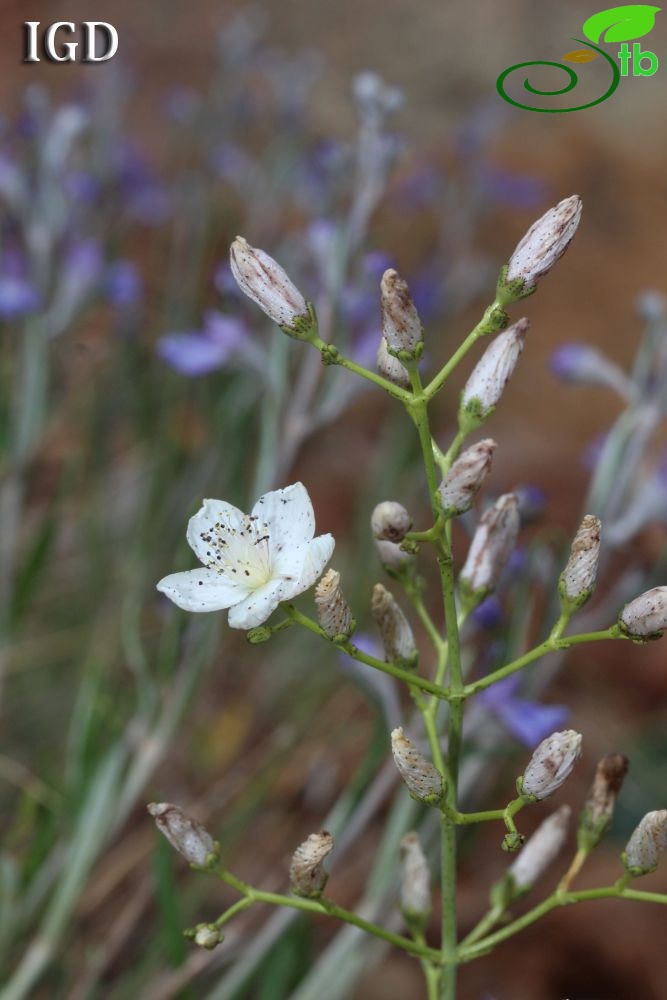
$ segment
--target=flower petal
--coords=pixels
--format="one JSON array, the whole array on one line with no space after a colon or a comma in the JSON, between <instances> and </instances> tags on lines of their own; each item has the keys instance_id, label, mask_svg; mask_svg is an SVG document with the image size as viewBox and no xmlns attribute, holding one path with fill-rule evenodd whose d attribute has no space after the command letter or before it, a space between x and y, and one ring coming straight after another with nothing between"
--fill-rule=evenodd
<instances>
[{"instance_id":1,"label":"flower petal","mask_svg":"<svg viewBox=\"0 0 667 1000\"><path fill-rule=\"evenodd\" d=\"M536 742L542 740L567 722L570 713L566 706L552 704L548 705L521 698L513 698L497 708L497 714L509 732L525 745L529 747L534 747Z\"/></svg>"},{"instance_id":2,"label":"flower petal","mask_svg":"<svg viewBox=\"0 0 667 1000\"><path fill-rule=\"evenodd\" d=\"M214 570L206 569L194 569L194 570L170 574L159 581L156 588L168 597L179 607L186 611L197 612L205 612L226 609L244 599L248 594L248 588L229 581Z\"/></svg>"},{"instance_id":3,"label":"flower petal","mask_svg":"<svg viewBox=\"0 0 667 1000\"><path fill-rule=\"evenodd\" d=\"M312 504L306 488L299 482L283 489L271 491L259 498L252 511L252 516L260 519L270 529L270 547L272 555L280 553L286 546L301 546L313 539L315 528L315 517Z\"/></svg>"},{"instance_id":4,"label":"flower petal","mask_svg":"<svg viewBox=\"0 0 667 1000\"><path fill-rule=\"evenodd\" d=\"M229 609L228 622L231 628L246 629L253 628L265 622L284 597L284 584L282 580L270 580L266 585L254 591Z\"/></svg>"},{"instance_id":5,"label":"flower petal","mask_svg":"<svg viewBox=\"0 0 667 1000\"><path fill-rule=\"evenodd\" d=\"M310 588L321 575L334 550L335 541L332 535L326 534L317 537L306 545L285 553L281 561L280 569L285 581L285 587L283 599L290 599ZM299 575L293 574L292 568L296 566L297 557L300 563Z\"/></svg>"},{"instance_id":6,"label":"flower petal","mask_svg":"<svg viewBox=\"0 0 667 1000\"><path fill-rule=\"evenodd\" d=\"M215 499L205 499L201 508L190 520L188 524L187 535L188 542L200 561L207 566L211 561L211 545L203 537L215 532L216 523L222 522L230 528L239 531L243 528L245 516L240 510L228 502Z\"/></svg>"}]
</instances>

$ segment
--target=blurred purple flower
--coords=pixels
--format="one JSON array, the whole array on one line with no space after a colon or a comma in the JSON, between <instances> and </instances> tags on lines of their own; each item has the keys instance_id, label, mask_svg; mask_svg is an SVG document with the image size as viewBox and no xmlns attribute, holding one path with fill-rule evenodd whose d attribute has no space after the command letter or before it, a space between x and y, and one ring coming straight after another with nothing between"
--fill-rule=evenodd
<instances>
[{"instance_id":1,"label":"blurred purple flower","mask_svg":"<svg viewBox=\"0 0 667 1000\"><path fill-rule=\"evenodd\" d=\"M107 298L111 304L121 309L130 309L138 303L142 294L142 280L138 266L132 261L125 259L120 259L109 265L106 272L104 284Z\"/></svg>"},{"instance_id":2,"label":"blurred purple flower","mask_svg":"<svg viewBox=\"0 0 667 1000\"><path fill-rule=\"evenodd\" d=\"M210 309L205 315L202 329L180 333L169 333L158 340L157 353L171 368L188 377L200 377L222 368L243 344L248 335L245 325L239 320Z\"/></svg>"},{"instance_id":3,"label":"blurred purple flower","mask_svg":"<svg viewBox=\"0 0 667 1000\"><path fill-rule=\"evenodd\" d=\"M125 198L128 212L131 217L147 225L157 225L165 221L170 212L170 203L168 194L164 186L158 182L145 159L129 144L125 144L119 154L118 177L121 190Z\"/></svg>"},{"instance_id":4,"label":"blurred purple flower","mask_svg":"<svg viewBox=\"0 0 667 1000\"><path fill-rule=\"evenodd\" d=\"M35 287L29 280L25 263L21 255L14 251L5 251L0 260L0 318L10 320L18 318L35 311L40 306L40 297Z\"/></svg>"},{"instance_id":5,"label":"blurred purple flower","mask_svg":"<svg viewBox=\"0 0 667 1000\"><path fill-rule=\"evenodd\" d=\"M496 595L491 595L475 608L471 615L471 619L478 627L488 630L495 629L502 622L503 616L502 605L499 599Z\"/></svg>"},{"instance_id":6,"label":"blurred purple flower","mask_svg":"<svg viewBox=\"0 0 667 1000\"><path fill-rule=\"evenodd\" d=\"M508 677L480 693L478 697L488 711L494 714L510 733L527 747L533 747L552 732L562 729L570 714L567 706L557 705L545 705L516 695L521 683L520 674Z\"/></svg>"},{"instance_id":7,"label":"blurred purple flower","mask_svg":"<svg viewBox=\"0 0 667 1000\"><path fill-rule=\"evenodd\" d=\"M523 523L532 521L542 516L545 506L545 495L542 489L534 484L527 483L516 486L513 491L519 500L519 511Z\"/></svg>"},{"instance_id":8,"label":"blurred purple flower","mask_svg":"<svg viewBox=\"0 0 667 1000\"><path fill-rule=\"evenodd\" d=\"M68 170L63 177L63 184L66 192L73 201L89 204L93 203L98 196L100 191L100 184L97 178L87 171L79 170Z\"/></svg>"},{"instance_id":9,"label":"blurred purple flower","mask_svg":"<svg viewBox=\"0 0 667 1000\"><path fill-rule=\"evenodd\" d=\"M527 174L522 174L489 166L483 166L481 173L482 186L487 197L496 202L519 208L533 209L538 207L543 201L545 197L545 185L541 179Z\"/></svg>"}]
</instances>

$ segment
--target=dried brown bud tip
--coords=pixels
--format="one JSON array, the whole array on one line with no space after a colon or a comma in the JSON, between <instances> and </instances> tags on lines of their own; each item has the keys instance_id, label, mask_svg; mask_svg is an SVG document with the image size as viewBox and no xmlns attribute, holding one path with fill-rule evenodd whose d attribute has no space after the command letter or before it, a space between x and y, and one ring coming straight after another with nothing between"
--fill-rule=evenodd
<instances>
[{"instance_id":1,"label":"dried brown bud tip","mask_svg":"<svg viewBox=\"0 0 667 1000\"><path fill-rule=\"evenodd\" d=\"M406 509L400 503L393 501L385 501L376 505L371 516L371 528L374 539L385 540L397 543L403 539L412 526L412 520Z\"/></svg>"},{"instance_id":2,"label":"dried brown bud tip","mask_svg":"<svg viewBox=\"0 0 667 1000\"><path fill-rule=\"evenodd\" d=\"M338 636L350 637L354 629L354 621L350 607L345 599L340 586L340 573L330 568L320 580L316 586L314 596L319 624L330 640Z\"/></svg>"},{"instance_id":3,"label":"dried brown bud tip","mask_svg":"<svg viewBox=\"0 0 667 1000\"><path fill-rule=\"evenodd\" d=\"M580 817L578 833L578 847L587 853L597 845L607 830L611 822L616 801L628 769L628 759L621 754L607 754L598 763L594 779L585 805Z\"/></svg>"},{"instance_id":4,"label":"dried brown bud tip","mask_svg":"<svg viewBox=\"0 0 667 1000\"><path fill-rule=\"evenodd\" d=\"M595 588L600 547L601 522L596 516L585 515L573 541L568 562L560 577L559 588L562 604L565 610L572 611L582 606L588 599Z\"/></svg>"},{"instance_id":5,"label":"dried brown bud tip","mask_svg":"<svg viewBox=\"0 0 667 1000\"><path fill-rule=\"evenodd\" d=\"M150 803L147 807L150 814L154 817L156 825L172 846L177 851L187 860L189 864L205 866L210 856L215 854L215 843L204 827L189 817L178 807L169 803Z\"/></svg>"},{"instance_id":6,"label":"dried brown bud tip","mask_svg":"<svg viewBox=\"0 0 667 1000\"><path fill-rule=\"evenodd\" d=\"M311 834L295 851L292 858L290 868L290 881L293 892L298 895L308 897L318 897L324 888L329 874L323 869L323 863L333 849L334 843L332 835L326 830L319 833Z\"/></svg>"}]
</instances>

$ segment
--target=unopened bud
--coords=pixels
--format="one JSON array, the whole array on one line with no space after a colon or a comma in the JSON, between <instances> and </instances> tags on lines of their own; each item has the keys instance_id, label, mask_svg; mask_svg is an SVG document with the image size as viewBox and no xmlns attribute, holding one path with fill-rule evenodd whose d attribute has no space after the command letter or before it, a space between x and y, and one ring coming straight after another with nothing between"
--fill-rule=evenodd
<instances>
[{"instance_id":1,"label":"unopened bud","mask_svg":"<svg viewBox=\"0 0 667 1000\"><path fill-rule=\"evenodd\" d=\"M475 497L490 469L496 443L491 439L485 439L465 450L453 464L439 488L439 492L444 514L448 516L458 515L470 509Z\"/></svg>"},{"instance_id":2,"label":"unopened bud","mask_svg":"<svg viewBox=\"0 0 667 1000\"><path fill-rule=\"evenodd\" d=\"M567 837L569 819L571 811L569 805L564 805L544 820L524 846L508 870L508 879L510 883L510 897L515 898L526 893L551 865L561 850Z\"/></svg>"},{"instance_id":3,"label":"unopened bud","mask_svg":"<svg viewBox=\"0 0 667 1000\"><path fill-rule=\"evenodd\" d=\"M586 803L579 819L578 838L578 848L588 853L598 844L610 826L616 801L628 769L628 759L620 754L607 754L598 763L595 775Z\"/></svg>"},{"instance_id":4,"label":"unopened bud","mask_svg":"<svg viewBox=\"0 0 667 1000\"><path fill-rule=\"evenodd\" d=\"M581 218L582 204L579 196L574 195L561 201L534 223L520 241L510 258L506 273L501 280L501 292L505 292L503 301L515 301L531 293L535 288L539 280L550 271L567 249L575 234Z\"/></svg>"},{"instance_id":5,"label":"unopened bud","mask_svg":"<svg viewBox=\"0 0 667 1000\"><path fill-rule=\"evenodd\" d=\"M349 637L354 629L354 621L351 610L342 592L340 585L340 573L330 568L318 583L315 589L314 598L317 609L317 615L320 626L330 639L339 636Z\"/></svg>"},{"instance_id":6,"label":"unopened bud","mask_svg":"<svg viewBox=\"0 0 667 1000\"><path fill-rule=\"evenodd\" d=\"M493 340L473 370L462 392L459 410L459 424L470 429L479 426L490 416L499 401L508 382L515 368L524 346L525 337L530 325L527 319L523 318L511 326Z\"/></svg>"},{"instance_id":7,"label":"unopened bud","mask_svg":"<svg viewBox=\"0 0 667 1000\"><path fill-rule=\"evenodd\" d=\"M391 734L392 752L396 766L405 784L413 797L429 804L435 804L441 801L444 793L444 784L443 777L433 764L426 759L409 739L405 736L401 727L397 727Z\"/></svg>"},{"instance_id":8,"label":"unopened bud","mask_svg":"<svg viewBox=\"0 0 667 1000\"><path fill-rule=\"evenodd\" d=\"M591 596L596 584L600 544L601 521L596 517L591 515L585 515L573 541L568 562L560 577L559 588L563 610L570 612L582 606Z\"/></svg>"},{"instance_id":9,"label":"unopened bud","mask_svg":"<svg viewBox=\"0 0 667 1000\"><path fill-rule=\"evenodd\" d=\"M382 336L376 358L376 365L378 373L383 377L395 385L401 388L410 388L410 377L404 365L395 357L388 352L386 339Z\"/></svg>"},{"instance_id":10,"label":"unopened bud","mask_svg":"<svg viewBox=\"0 0 667 1000\"><path fill-rule=\"evenodd\" d=\"M320 895L326 884L328 875L323 866L324 861L333 849L334 843L332 836L327 830L311 835L297 848L292 857L290 868L290 883L293 892L298 895L308 897L316 897Z\"/></svg>"},{"instance_id":11,"label":"unopened bud","mask_svg":"<svg viewBox=\"0 0 667 1000\"><path fill-rule=\"evenodd\" d=\"M311 322L306 301L282 267L265 252L249 245L244 238L239 236L235 239L230 248L230 263L232 274L242 292L258 305L264 313L286 331L294 335L300 334Z\"/></svg>"},{"instance_id":12,"label":"unopened bud","mask_svg":"<svg viewBox=\"0 0 667 1000\"><path fill-rule=\"evenodd\" d=\"M215 843L205 828L185 814L179 807L169 803L150 803L147 807L150 814L154 817L156 825L172 846L177 851L185 858L188 863L194 865L205 866L209 858L215 854Z\"/></svg>"},{"instance_id":13,"label":"unopened bud","mask_svg":"<svg viewBox=\"0 0 667 1000\"><path fill-rule=\"evenodd\" d=\"M376 505L371 516L371 528L374 539L385 540L397 543L401 541L412 526L412 520L406 509L400 503L393 501L385 501Z\"/></svg>"},{"instance_id":14,"label":"unopened bud","mask_svg":"<svg viewBox=\"0 0 667 1000\"><path fill-rule=\"evenodd\" d=\"M384 272L381 281L381 296L382 330L388 351L392 354L404 352L414 359L419 356L423 339L422 326L408 286L395 270L389 269Z\"/></svg>"},{"instance_id":15,"label":"unopened bud","mask_svg":"<svg viewBox=\"0 0 667 1000\"><path fill-rule=\"evenodd\" d=\"M541 742L535 750L522 778L518 784L520 794L538 801L551 796L568 778L581 754L582 736L575 731L569 730L554 733Z\"/></svg>"},{"instance_id":16,"label":"unopened bud","mask_svg":"<svg viewBox=\"0 0 667 1000\"><path fill-rule=\"evenodd\" d=\"M460 583L465 600L475 605L495 589L500 575L515 545L520 525L517 497L513 494L504 494L483 515L474 534L466 560L460 575Z\"/></svg>"},{"instance_id":17,"label":"unopened bud","mask_svg":"<svg viewBox=\"0 0 667 1000\"><path fill-rule=\"evenodd\" d=\"M202 924L195 929L194 940L195 944L208 950L212 950L224 940L224 936L218 928L213 924Z\"/></svg>"},{"instance_id":18,"label":"unopened bud","mask_svg":"<svg viewBox=\"0 0 667 1000\"><path fill-rule=\"evenodd\" d=\"M374 543L378 556L382 565L389 575L396 577L401 575L404 571L408 570L410 566L414 561L414 557L408 552L403 550L398 543L376 539Z\"/></svg>"},{"instance_id":19,"label":"unopened bud","mask_svg":"<svg viewBox=\"0 0 667 1000\"><path fill-rule=\"evenodd\" d=\"M624 632L631 637L646 639L659 638L667 627L667 586L658 586L645 592L624 607L619 617L619 625Z\"/></svg>"},{"instance_id":20,"label":"unopened bud","mask_svg":"<svg viewBox=\"0 0 667 1000\"><path fill-rule=\"evenodd\" d=\"M423 927L427 922L431 909L432 902L431 898L430 877L428 863L423 851L418 834L413 831L406 834L400 842L402 865L400 894L401 910L408 923L414 923Z\"/></svg>"},{"instance_id":21,"label":"unopened bud","mask_svg":"<svg viewBox=\"0 0 667 1000\"><path fill-rule=\"evenodd\" d=\"M660 810L647 813L640 822L632 834L624 852L621 856L625 868L634 878L654 871L657 867L661 856L667 848L667 810Z\"/></svg>"},{"instance_id":22,"label":"unopened bud","mask_svg":"<svg viewBox=\"0 0 667 1000\"><path fill-rule=\"evenodd\" d=\"M372 614L379 630L387 662L401 662L414 664L417 657L417 649L411 627L403 612L393 596L382 584L375 584L373 591L371 605Z\"/></svg>"}]
</instances>

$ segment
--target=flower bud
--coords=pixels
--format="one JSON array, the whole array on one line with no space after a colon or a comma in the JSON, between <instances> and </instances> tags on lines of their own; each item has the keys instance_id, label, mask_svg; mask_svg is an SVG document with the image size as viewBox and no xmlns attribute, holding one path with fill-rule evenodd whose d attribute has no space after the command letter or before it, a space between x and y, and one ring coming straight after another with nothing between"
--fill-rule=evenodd
<instances>
[{"instance_id":1,"label":"flower bud","mask_svg":"<svg viewBox=\"0 0 667 1000\"><path fill-rule=\"evenodd\" d=\"M465 450L453 464L439 488L439 492L444 514L448 516L458 515L470 509L475 496L489 472L496 443L491 439L485 439Z\"/></svg>"},{"instance_id":2,"label":"flower bud","mask_svg":"<svg viewBox=\"0 0 667 1000\"><path fill-rule=\"evenodd\" d=\"M657 868L660 858L667 848L667 810L660 810L647 813L633 832L621 857L626 870L635 878L653 871Z\"/></svg>"},{"instance_id":3,"label":"flower bud","mask_svg":"<svg viewBox=\"0 0 667 1000\"><path fill-rule=\"evenodd\" d=\"M311 835L297 848L292 857L290 868L290 883L293 892L299 896L316 897L320 895L326 884L328 874L323 867L323 863L333 849L334 843L332 836L327 830Z\"/></svg>"},{"instance_id":4,"label":"flower bud","mask_svg":"<svg viewBox=\"0 0 667 1000\"><path fill-rule=\"evenodd\" d=\"M431 898L430 877L428 863L423 851L418 834L413 831L406 834L400 842L402 865L400 896L401 910L408 923L415 923L423 927L427 922L431 909L432 902Z\"/></svg>"},{"instance_id":5,"label":"flower bud","mask_svg":"<svg viewBox=\"0 0 667 1000\"><path fill-rule=\"evenodd\" d=\"M534 223L520 241L510 258L504 279L509 301L520 299L534 290L539 280L550 271L567 249L575 234L581 218L582 205L579 196L574 195L561 201Z\"/></svg>"},{"instance_id":6,"label":"flower bud","mask_svg":"<svg viewBox=\"0 0 667 1000\"><path fill-rule=\"evenodd\" d=\"M399 544L389 541L375 539L375 547L380 561L385 570L392 576L398 576L407 568L414 559L410 553L403 550Z\"/></svg>"},{"instance_id":7,"label":"flower bud","mask_svg":"<svg viewBox=\"0 0 667 1000\"><path fill-rule=\"evenodd\" d=\"M423 340L422 326L408 286L395 270L389 269L384 272L381 281L381 297L382 329L388 352L394 355L404 351L413 358L418 358Z\"/></svg>"},{"instance_id":8,"label":"flower bud","mask_svg":"<svg viewBox=\"0 0 667 1000\"><path fill-rule=\"evenodd\" d=\"M293 333L310 321L308 307L304 298L281 266L265 252L249 245L244 238L239 236L235 239L230 248L230 263L232 274L242 292L258 305L267 316L288 332Z\"/></svg>"},{"instance_id":9,"label":"flower bud","mask_svg":"<svg viewBox=\"0 0 667 1000\"><path fill-rule=\"evenodd\" d=\"M410 388L410 377L404 365L395 357L388 352L386 339L382 336L376 358L376 366L379 374L393 384L401 388Z\"/></svg>"},{"instance_id":10,"label":"flower bud","mask_svg":"<svg viewBox=\"0 0 667 1000\"><path fill-rule=\"evenodd\" d=\"M549 867L561 850L566 840L569 820L571 811L569 805L564 805L545 819L529 839L508 870L508 878L511 884L510 894L511 898L516 898L526 893Z\"/></svg>"},{"instance_id":11,"label":"flower bud","mask_svg":"<svg viewBox=\"0 0 667 1000\"><path fill-rule=\"evenodd\" d=\"M371 528L374 539L385 540L397 543L401 541L412 526L412 520L406 509L400 503L393 501L385 501L376 505L371 516Z\"/></svg>"},{"instance_id":12,"label":"flower bud","mask_svg":"<svg viewBox=\"0 0 667 1000\"><path fill-rule=\"evenodd\" d=\"M340 588L340 573L330 568L317 584L314 595L318 620L321 627L330 639L339 636L349 637L354 630L354 621L351 610Z\"/></svg>"},{"instance_id":13,"label":"flower bud","mask_svg":"<svg viewBox=\"0 0 667 1000\"><path fill-rule=\"evenodd\" d=\"M181 854L189 864L194 865L205 866L209 857L215 853L215 843L205 828L185 814L179 807L169 803L150 803L147 807L150 814L154 817L157 828L166 838L175 850Z\"/></svg>"},{"instance_id":14,"label":"flower bud","mask_svg":"<svg viewBox=\"0 0 667 1000\"><path fill-rule=\"evenodd\" d=\"M631 637L647 639L660 637L667 627L667 586L658 586L645 592L624 607L619 617L619 625L624 632Z\"/></svg>"},{"instance_id":15,"label":"flower bud","mask_svg":"<svg viewBox=\"0 0 667 1000\"><path fill-rule=\"evenodd\" d=\"M568 562L560 577L559 590L563 611L572 611L582 606L591 596L596 584L600 544L601 521L596 517L591 515L585 515L573 541Z\"/></svg>"},{"instance_id":16,"label":"flower bud","mask_svg":"<svg viewBox=\"0 0 667 1000\"><path fill-rule=\"evenodd\" d=\"M383 585L378 583L373 590L371 606L372 615L378 627L384 650L386 662L405 662L413 664L417 657L417 649L411 627L403 612L393 596Z\"/></svg>"},{"instance_id":17,"label":"flower bud","mask_svg":"<svg viewBox=\"0 0 667 1000\"><path fill-rule=\"evenodd\" d=\"M582 735L574 731L568 730L554 733L541 742L535 750L520 782L520 794L538 801L551 796L568 778L581 754Z\"/></svg>"},{"instance_id":18,"label":"flower bud","mask_svg":"<svg viewBox=\"0 0 667 1000\"><path fill-rule=\"evenodd\" d=\"M441 801L444 793L444 784L443 777L433 764L426 759L409 739L405 736L401 727L397 727L391 734L392 752L396 766L405 784L413 797L429 804L435 804Z\"/></svg>"},{"instance_id":19,"label":"flower bud","mask_svg":"<svg viewBox=\"0 0 667 1000\"><path fill-rule=\"evenodd\" d=\"M213 950L225 938L220 930L213 924L201 924L195 929L194 940L195 944L207 950Z\"/></svg>"},{"instance_id":20,"label":"flower bud","mask_svg":"<svg viewBox=\"0 0 667 1000\"><path fill-rule=\"evenodd\" d=\"M525 337L530 325L527 319L523 318L498 335L489 346L473 370L462 392L459 410L459 423L471 429L482 424L494 410L515 368L523 348Z\"/></svg>"},{"instance_id":21,"label":"flower bud","mask_svg":"<svg viewBox=\"0 0 667 1000\"><path fill-rule=\"evenodd\" d=\"M607 754L598 763L594 779L585 805L580 817L577 837L579 849L588 853L598 844L610 826L616 801L628 769L628 759L620 754Z\"/></svg>"},{"instance_id":22,"label":"flower bud","mask_svg":"<svg viewBox=\"0 0 667 1000\"><path fill-rule=\"evenodd\" d=\"M476 605L495 588L501 573L515 545L520 525L517 497L513 494L505 494L500 497L492 507L487 510L481 518L472 540L468 554L460 575L460 583L463 595L469 601Z\"/></svg>"}]
</instances>

